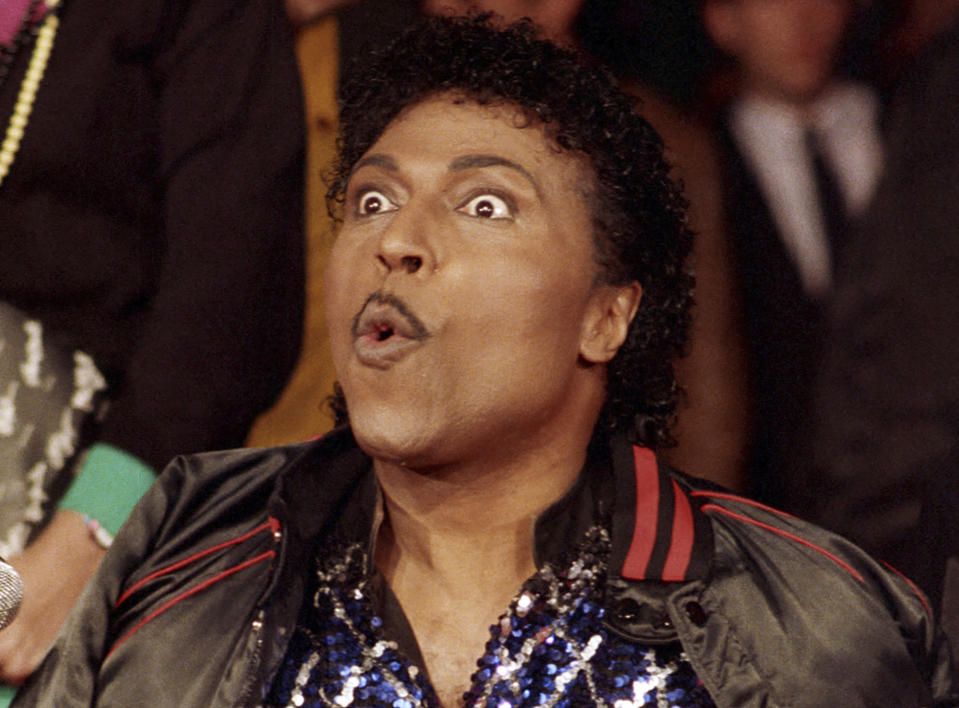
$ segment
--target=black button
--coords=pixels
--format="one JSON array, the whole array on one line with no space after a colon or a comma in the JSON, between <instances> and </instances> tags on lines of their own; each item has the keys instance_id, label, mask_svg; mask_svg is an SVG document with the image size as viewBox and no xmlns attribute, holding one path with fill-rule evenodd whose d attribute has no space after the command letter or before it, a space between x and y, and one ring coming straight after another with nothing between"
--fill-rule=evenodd
<instances>
[{"instance_id":1,"label":"black button","mask_svg":"<svg viewBox=\"0 0 959 708\"><path fill-rule=\"evenodd\" d=\"M695 601L690 601L685 606L686 613L690 620L697 626L701 627L705 625L707 620L707 614L701 604Z\"/></svg>"},{"instance_id":2,"label":"black button","mask_svg":"<svg viewBox=\"0 0 959 708\"><path fill-rule=\"evenodd\" d=\"M635 600L626 598L618 601L614 609L614 617L620 622L631 622L635 621L639 618L640 610L640 606Z\"/></svg>"}]
</instances>

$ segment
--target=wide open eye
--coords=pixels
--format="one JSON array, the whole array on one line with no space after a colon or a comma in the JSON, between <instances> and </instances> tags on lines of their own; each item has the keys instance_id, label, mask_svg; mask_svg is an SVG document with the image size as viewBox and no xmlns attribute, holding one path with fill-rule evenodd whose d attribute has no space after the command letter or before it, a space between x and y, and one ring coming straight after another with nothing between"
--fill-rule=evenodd
<instances>
[{"instance_id":1,"label":"wide open eye","mask_svg":"<svg viewBox=\"0 0 959 708\"><path fill-rule=\"evenodd\" d=\"M483 193L470 199L457 209L459 211L478 218L489 219L507 219L513 217L513 210L509 204L503 198L493 194L487 193Z\"/></svg>"},{"instance_id":2,"label":"wide open eye","mask_svg":"<svg viewBox=\"0 0 959 708\"><path fill-rule=\"evenodd\" d=\"M360 215L369 215L397 210L397 205L394 203L381 192L373 189L369 189L361 192L358 197L357 202L357 210Z\"/></svg>"}]
</instances>

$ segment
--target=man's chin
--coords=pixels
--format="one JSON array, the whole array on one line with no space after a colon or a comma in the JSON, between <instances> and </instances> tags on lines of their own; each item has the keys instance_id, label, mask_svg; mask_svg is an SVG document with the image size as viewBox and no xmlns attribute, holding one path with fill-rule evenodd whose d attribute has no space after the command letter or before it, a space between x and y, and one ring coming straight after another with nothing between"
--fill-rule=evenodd
<instances>
[{"instance_id":1,"label":"man's chin","mask_svg":"<svg viewBox=\"0 0 959 708\"><path fill-rule=\"evenodd\" d=\"M351 420L354 436L361 449L377 463L413 468L428 465L431 457L429 451L436 447L430 441L436 438L421 431L411 429L406 425L397 424L393 421L371 421L368 416L366 420Z\"/></svg>"}]
</instances>

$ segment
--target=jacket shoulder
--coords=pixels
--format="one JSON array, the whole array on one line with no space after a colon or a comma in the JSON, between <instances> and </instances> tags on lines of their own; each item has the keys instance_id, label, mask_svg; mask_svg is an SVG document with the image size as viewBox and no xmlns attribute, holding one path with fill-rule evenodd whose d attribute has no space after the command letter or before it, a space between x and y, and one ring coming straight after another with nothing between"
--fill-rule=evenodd
<instances>
[{"instance_id":1,"label":"jacket shoulder","mask_svg":"<svg viewBox=\"0 0 959 708\"><path fill-rule=\"evenodd\" d=\"M845 580L853 581L867 591L883 591L890 584L905 595L902 600L931 619L933 613L925 597L915 584L895 569L870 555L848 539L802 518L701 480L670 470L669 473L689 496L697 510L709 518L713 531L724 545L717 543L715 561L720 565L730 561L730 556L739 560L764 547L767 563L776 564L777 558L788 563L795 573L837 574Z\"/></svg>"},{"instance_id":2,"label":"jacket shoulder","mask_svg":"<svg viewBox=\"0 0 959 708\"><path fill-rule=\"evenodd\" d=\"M829 668L810 683L810 676L793 675L800 684L842 687L874 691L881 684L887 695L905 701L907 696L922 696L938 705L950 705L956 694L948 648L928 600L912 581L843 537L798 517L684 475L674 474L674 478L689 497L697 513L708 518L713 532L714 554L706 590L701 597L704 606L728 623L727 629L753 658L760 675L777 675L775 657L787 657L799 667L806 656L829 657ZM849 647L862 647L861 651L849 653Z\"/></svg>"}]
</instances>

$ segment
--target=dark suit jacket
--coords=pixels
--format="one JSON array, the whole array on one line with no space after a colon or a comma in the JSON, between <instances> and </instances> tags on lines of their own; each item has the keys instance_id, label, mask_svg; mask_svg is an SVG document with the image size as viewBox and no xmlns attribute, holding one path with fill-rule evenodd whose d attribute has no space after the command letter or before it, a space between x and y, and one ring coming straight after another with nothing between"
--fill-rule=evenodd
<instances>
[{"instance_id":1,"label":"dark suit jacket","mask_svg":"<svg viewBox=\"0 0 959 708\"><path fill-rule=\"evenodd\" d=\"M730 132L726 120L722 120L717 131L724 160L724 197L745 321L744 326L748 341L754 436L749 461L752 496L776 506L790 506L782 480L805 443L809 427L810 396L812 381L820 356L824 321L822 304L806 295L796 265L787 250L757 181Z\"/></svg>"},{"instance_id":2,"label":"dark suit jacket","mask_svg":"<svg viewBox=\"0 0 959 708\"><path fill-rule=\"evenodd\" d=\"M844 268L838 274L822 376L817 386L815 464L794 481L807 493L816 520L858 541L915 578L932 596L940 594L946 558L959 556L959 265L959 24L934 44L902 82L889 119L886 172L862 227L853 232ZM943 604L959 615L958 596Z\"/></svg>"}]
</instances>

